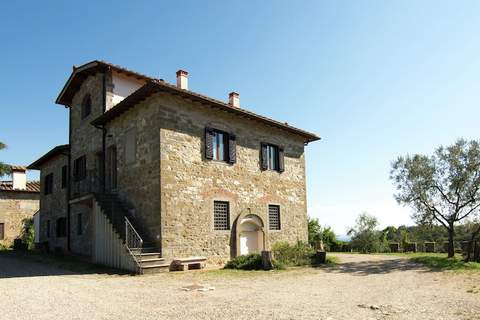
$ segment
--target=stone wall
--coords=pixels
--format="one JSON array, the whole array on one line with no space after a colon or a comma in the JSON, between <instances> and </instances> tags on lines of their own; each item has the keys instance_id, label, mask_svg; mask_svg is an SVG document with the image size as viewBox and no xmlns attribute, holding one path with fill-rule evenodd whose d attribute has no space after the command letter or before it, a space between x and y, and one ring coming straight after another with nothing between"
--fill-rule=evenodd
<instances>
[{"instance_id":1,"label":"stone wall","mask_svg":"<svg viewBox=\"0 0 480 320\"><path fill-rule=\"evenodd\" d=\"M207 256L211 262L223 262L232 256L235 235L230 232L213 230L213 200L226 200L230 202L230 222L232 226L236 218L243 213L255 214L261 218L265 226L266 249L279 240L293 243L307 240L307 225L304 144L301 138L276 128L266 126L262 124L181 99L164 95L160 102L151 101L158 104L159 113L161 153L161 173L162 251L165 257L197 255ZM204 159L204 137L205 127L210 127L235 134L237 141L237 162L233 165ZM285 146L285 172L265 171L260 170L260 146L262 142ZM281 209L281 230L276 231L268 230L268 204L279 204Z\"/></svg>"},{"instance_id":2,"label":"stone wall","mask_svg":"<svg viewBox=\"0 0 480 320\"><path fill-rule=\"evenodd\" d=\"M103 89L104 73L97 73L87 77L73 98L70 108L71 134L70 148L71 152L70 174L71 188L71 199L79 199L93 192L98 192L102 191L103 180L102 175L103 164L102 131L91 125L92 121L104 112L104 94ZM84 201L75 203L70 205L70 244L72 252L81 255L89 256L91 253L93 223L92 216L92 204L91 197ZM74 161L84 155L86 156L87 178L77 182L74 180ZM82 118L82 104L86 95L90 95L92 103L91 112L87 117ZM82 214L82 233L78 234L77 218L78 214ZM106 74L107 83L111 80L108 74Z\"/></svg>"},{"instance_id":3,"label":"stone wall","mask_svg":"<svg viewBox=\"0 0 480 320\"><path fill-rule=\"evenodd\" d=\"M126 113L110 122L107 127L107 133L110 137L107 141L107 149L115 144L117 151L117 187L119 196L132 211L136 219L136 227L140 229L145 241L154 242L160 249L160 239L161 235L160 224L160 150L158 110L155 103L151 103L130 109ZM135 135L135 159L127 163L125 150L127 133ZM110 168L107 161L107 173Z\"/></svg>"},{"instance_id":4,"label":"stone wall","mask_svg":"<svg viewBox=\"0 0 480 320\"><path fill-rule=\"evenodd\" d=\"M40 195L37 193L30 193L14 191L0 191L0 223L4 223L4 240L0 240L0 246L4 246L8 247L12 245L14 239L20 237L23 229L23 220L26 219L32 218L39 208L39 201Z\"/></svg>"},{"instance_id":5,"label":"stone wall","mask_svg":"<svg viewBox=\"0 0 480 320\"><path fill-rule=\"evenodd\" d=\"M67 237L57 237L56 232L57 220L60 218L67 218L67 188L62 188L62 167L68 163L68 155L57 155L43 164L42 165L40 175L41 183L40 206L40 242L48 242L49 247L52 251L59 247L62 251L67 251ZM45 176L53 172L53 192L47 195L44 194L45 186ZM48 238L47 229L48 221L50 221L50 235Z\"/></svg>"},{"instance_id":6,"label":"stone wall","mask_svg":"<svg viewBox=\"0 0 480 320\"><path fill-rule=\"evenodd\" d=\"M102 131L91 125L92 121L103 113L104 106L103 105L103 73L98 73L88 77L83 83L73 98L72 104L70 108L71 126L71 139L70 143L71 157L71 174L72 198L78 197L93 191L100 191L102 180L101 182L102 144ZM75 182L73 178L74 161L84 155L86 155L87 171L87 178L79 182ZM82 104L84 99L87 94L91 96L92 106L90 115L82 119Z\"/></svg>"}]
</instances>

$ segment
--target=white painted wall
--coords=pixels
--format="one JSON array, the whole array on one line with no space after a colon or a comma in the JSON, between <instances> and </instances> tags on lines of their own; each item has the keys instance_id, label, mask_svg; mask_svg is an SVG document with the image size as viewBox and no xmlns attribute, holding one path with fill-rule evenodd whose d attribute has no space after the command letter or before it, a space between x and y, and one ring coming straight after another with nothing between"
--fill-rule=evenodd
<instances>
[{"instance_id":1,"label":"white painted wall","mask_svg":"<svg viewBox=\"0 0 480 320\"><path fill-rule=\"evenodd\" d=\"M16 189L22 189L22 190L26 189L26 175L25 171L14 171L12 172L13 188Z\"/></svg>"},{"instance_id":2,"label":"white painted wall","mask_svg":"<svg viewBox=\"0 0 480 320\"><path fill-rule=\"evenodd\" d=\"M114 86L113 91L113 96L112 100L113 106L117 104L123 100L123 99L131 94L135 91L139 89L145 82L136 79L131 77L126 76L120 73L112 72L112 81Z\"/></svg>"}]
</instances>

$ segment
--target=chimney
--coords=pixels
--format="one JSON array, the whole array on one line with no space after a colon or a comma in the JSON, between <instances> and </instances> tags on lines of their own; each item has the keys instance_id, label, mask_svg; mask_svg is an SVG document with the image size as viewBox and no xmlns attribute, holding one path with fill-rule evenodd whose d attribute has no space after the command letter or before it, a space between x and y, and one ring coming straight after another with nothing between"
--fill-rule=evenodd
<instances>
[{"instance_id":1,"label":"chimney","mask_svg":"<svg viewBox=\"0 0 480 320\"><path fill-rule=\"evenodd\" d=\"M188 72L183 70L179 70L176 72L177 82L177 87L183 89L188 90Z\"/></svg>"},{"instance_id":2,"label":"chimney","mask_svg":"<svg viewBox=\"0 0 480 320\"><path fill-rule=\"evenodd\" d=\"M229 95L229 105L233 106L234 107L240 107L240 101L239 94L235 92L230 92Z\"/></svg>"},{"instance_id":3,"label":"chimney","mask_svg":"<svg viewBox=\"0 0 480 320\"><path fill-rule=\"evenodd\" d=\"M11 166L12 175L12 179L13 189L16 190L25 190L26 188L26 168L21 166Z\"/></svg>"}]
</instances>

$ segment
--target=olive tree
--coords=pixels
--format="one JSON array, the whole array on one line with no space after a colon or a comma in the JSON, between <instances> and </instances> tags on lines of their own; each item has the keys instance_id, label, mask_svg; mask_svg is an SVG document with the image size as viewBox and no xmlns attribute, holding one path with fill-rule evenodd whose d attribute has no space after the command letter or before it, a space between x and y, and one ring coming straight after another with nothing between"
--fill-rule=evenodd
<instances>
[{"instance_id":1,"label":"olive tree","mask_svg":"<svg viewBox=\"0 0 480 320\"><path fill-rule=\"evenodd\" d=\"M461 139L450 146L437 148L431 156L418 154L402 156L393 162L390 177L396 186L397 191L394 198L401 204L411 206L414 210L412 218L419 224L437 223L443 226L448 232L448 257L454 257L455 224L463 220L478 215L480 204L480 145L478 141L468 141Z\"/></svg>"},{"instance_id":2,"label":"olive tree","mask_svg":"<svg viewBox=\"0 0 480 320\"><path fill-rule=\"evenodd\" d=\"M0 161L0 177L2 176L10 173L10 166ZM5 149L6 149L7 146L4 143L0 142L0 150Z\"/></svg>"},{"instance_id":3,"label":"olive tree","mask_svg":"<svg viewBox=\"0 0 480 320\"><path fill-rule=\"evenodd\" d=\"M385 250L384 245L382 241L383 233L377 229L379 225L378 219L376 217L364 212L357 217L356 221L356 225L348 231L348 235L351 236L351 245L354 249L359 251L363 253L370 253L379 252Z\"/></svg>"}]
</instances>

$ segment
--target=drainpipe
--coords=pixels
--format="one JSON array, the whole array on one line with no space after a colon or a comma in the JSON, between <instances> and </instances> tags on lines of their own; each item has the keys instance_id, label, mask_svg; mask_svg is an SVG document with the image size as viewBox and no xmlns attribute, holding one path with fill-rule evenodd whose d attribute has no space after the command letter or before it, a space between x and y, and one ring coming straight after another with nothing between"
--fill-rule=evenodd
<instances>
[{"instance_id":1,"label":"drainpipe","mask_svg":"<svg viewBox=\"0 0 480 320\"><path fill-rule=\"evenodd\" d=\"M67 249L70 253L71 249L71 237L70 233L71 229L71 220L70 218L71 214L71 210L69 201L71 196L71 161L71 131L72 133L71 126L71 106L69 106L69 150L67 156L68 161L67 166L67 190L66 194L67 208Z\"/></svg>"}]
</instances>

